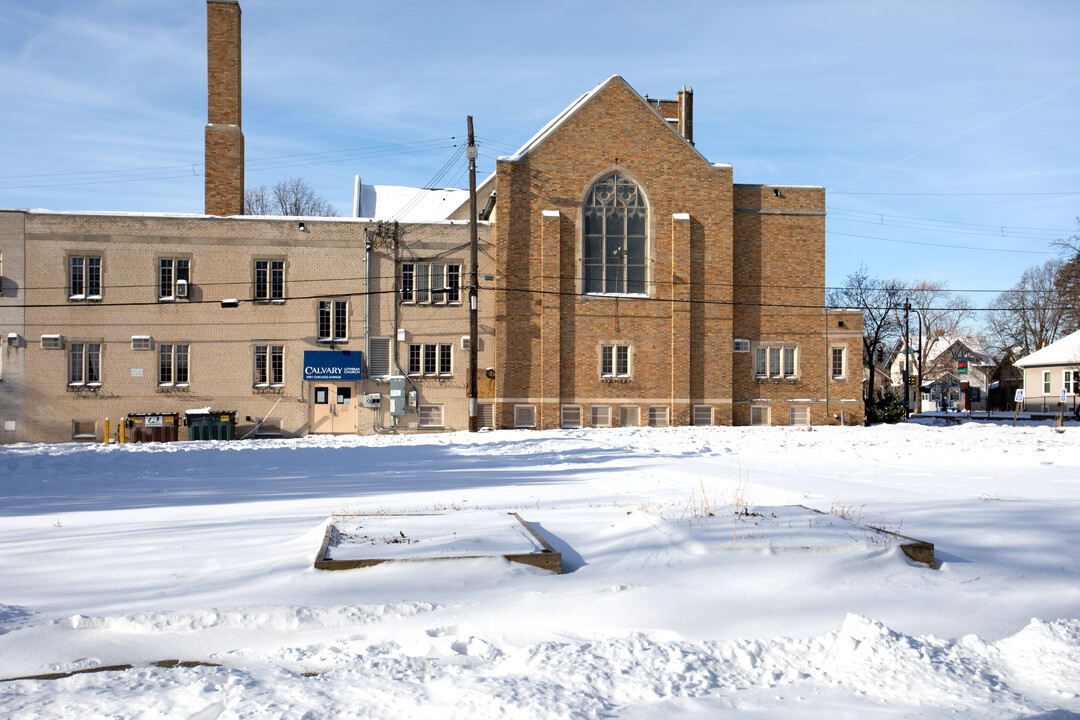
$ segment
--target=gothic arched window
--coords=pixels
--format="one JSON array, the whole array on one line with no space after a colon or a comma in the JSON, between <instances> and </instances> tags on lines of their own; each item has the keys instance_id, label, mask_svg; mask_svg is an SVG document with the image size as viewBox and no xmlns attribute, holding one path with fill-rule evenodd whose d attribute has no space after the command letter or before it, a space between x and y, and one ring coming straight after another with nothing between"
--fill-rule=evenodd
<instances>
[{"instance_id":1,"label":"gothic arched window","mask_svg":"<svg viewBox=\"0 0 1080 720\"><path fill-rule=\"evenodd\" d=\"M585 293L629 294L646 294L647 226L648 210L643 193L637 183L618 172L611 172L598 179L587 194L583 208L583 272Z\"/></svg>"}]
</instances>

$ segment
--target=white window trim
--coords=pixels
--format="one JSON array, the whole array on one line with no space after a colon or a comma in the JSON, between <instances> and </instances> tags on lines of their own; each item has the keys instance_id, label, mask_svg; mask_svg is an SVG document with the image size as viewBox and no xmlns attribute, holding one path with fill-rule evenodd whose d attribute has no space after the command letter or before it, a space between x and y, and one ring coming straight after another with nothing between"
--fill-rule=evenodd
<instances>
[{"instance_id":1,"label":"white window trim","mask_svg":"<svg viewBox=\"0 0 1080 720\"><path fill-rule=\"evenodd\" d=\"M252 302L258 304L281 304L285 303L286 285L286 259L281 257L254 257L252 261ZM272 264L281 262L281 297L272 297L274 268ZM256 265L260 262L267 262L265 288L265 297L259 297L259 289L261 284L258 279L258 269Z\"/></svg>"},{"instance_id":2,"label":"white window trim","mask_svg":"<svg viewBox=\"0 0 1080 720\"><path fill-rule=\"evenodd\" d=\"M612 420L611 405L593 405L590 409L590 423L592 427L612 427ZM601 409L606 410L606 421L602 422L597 420L597 411Z\"/></svg>"},{"instance_id":3,"label":"white window trim","mask_svg":"<svg viewBox=\"0 0 1080 720\"><path fill-rule=\"evenodd\" d=\"M790 342L760 342L753 346L752 369L754 377L759 380L780 381L793 381L800 379L800 366L801 354L799 344ZM786 351L793 351L793 373L788 375L785 371L785 359ZM779 370L776 375L771 372L772 350L779 350ZM759 372L757 365L758 353L761 349L765 351L765 373Z\"/></svg>"},{"instance_id":4,"label":"white window trim","mask_svg":"<svg viewBox=\"0 0 1080 720\"><path fill-rule=\"evenodd\" d=\"M318 343L334 343L347 342L349 338L350 312L349 301L332 298L323 298L316 301L316 334ZM336 331L336 313L338 304L345 304L345 336L337 336ZM321 331L320 325L323 303L329 303L328 311L329 315L329 335L325 337L318 336Z\"/></svg>"},{"instance_id":5,"label":"white window trim","mask_svg":"<svg viewBox=\"0 0 1080 720\"><path fill-rule=\"evenodd\" d=\"M619 405L619 427L641 427L640 405ZM633 410L635 414L635 421L633 425L623 425L623 409L629 410Z\"/></svg>"},{"instance_id":6,"label":"white window trim","mask_svg":"<svg viewBox=\"0 0 1080 720\"><path fill-rule=\"evenodd\" d=\"M530 405L520 404L518 405L514 405L514 428L536 428L536 405ZM519 410L528 410L531 416L531 422L528 424L519 423Z\"/></svg>"},{"instance_id":7,"label":"white window trim","mask_svg":"<svg viewBox=\"0 0 1080 720\"><path fill-rule=\"evenodd\" d=\"M829 370L831 379L838 381L846 380L848 375L848 354L846 345L835 344L830 346L829 355ZM833 363L833 353L838 350L842 352L841 362L841 374L837 376L834 372ZM798 366L798 358L796 355L796 371Z\"/></svg>"},{"instance_id":8,"label":"white window trim","mask_svg":"<svg viewBox=\"0 0 1080 720\"><path fill-rule=\"evenodd\" d=\"M584 427L584 419L582 415L582 405L568 404L560 406L560 427L568 429L578 429ZM567 419L568 411L572 414L576 412L577 416L577 420L576 424L567 424Z\"/></svg>"},{"instance_id":9,"label":"white window trim","mask_svg":"<svg viewBox=\"0 0 1080 720\"><path fill-rule=\"evenodd\" d=\"M598 347L599 359L598 368L600 377L617 379L622 378L632 378L634 373L634 353L632 344L625 342L603 342ZM619 373L619 359L618 357L620 348L626 348L626 373ZM606 348L611 348L611 373L604 373L604 353Z\"/></svg>"},{"instance_id":10,"label":"white window trim","mask_svg":"<svg viewBox=\"0 0 1080 720\"><path fill-rule=\"evenodd\" d=\"M733 339L733 353L751 353L751 342L747 339Z\"/></svg>"}]
</instances>

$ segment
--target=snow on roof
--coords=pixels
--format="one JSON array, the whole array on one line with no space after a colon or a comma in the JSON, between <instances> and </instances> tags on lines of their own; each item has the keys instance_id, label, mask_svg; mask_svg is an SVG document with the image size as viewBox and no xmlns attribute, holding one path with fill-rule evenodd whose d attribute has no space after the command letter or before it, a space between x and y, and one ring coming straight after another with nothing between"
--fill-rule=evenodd
<instances>
[{"instance_id":1,"label":"snow on roof","mask_svg":"<svg viewBox=\"0 0 1080 720\"><path fill-rule=\"evenodd\" d=\"M1029 367L1046 365L1080 364L1080 331L1071 334L1015 362L1016 367Z\"/></svg>"},{"instance_id":2,"label":"snow on roof","mask_svg":"<svg viewBox=\"0 0 1080 720\"><path fill-rule=\"evenodd\" d=\"M408 222L419 222L444 220L456 209L468 200L468 190L452 188L440 189L418 188L401 186L361 185L360 217L366 219Z\"/></svg>"}]
</instances>

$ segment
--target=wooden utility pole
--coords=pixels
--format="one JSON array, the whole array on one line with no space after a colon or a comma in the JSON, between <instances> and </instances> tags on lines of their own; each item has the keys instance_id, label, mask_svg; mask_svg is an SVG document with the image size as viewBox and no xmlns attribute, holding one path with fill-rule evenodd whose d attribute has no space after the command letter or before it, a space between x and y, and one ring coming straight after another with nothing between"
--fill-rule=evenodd
<instances>
[{"instance_id":1,"label":"wooden utility pole","mask_svg":"<svg viewBox=\"0 0 1080 720\"><path fill-rule=\"evenodd\" d=\"M478 432L478 416L477 412L478 396L478 241L476 182L476 166L477 150L475 145L472 116L467 116L468 138L467 154L469 166L469 204L471 277L469 291L470 316L469 369L469 432Z\"/></svg>"}]
</instances>

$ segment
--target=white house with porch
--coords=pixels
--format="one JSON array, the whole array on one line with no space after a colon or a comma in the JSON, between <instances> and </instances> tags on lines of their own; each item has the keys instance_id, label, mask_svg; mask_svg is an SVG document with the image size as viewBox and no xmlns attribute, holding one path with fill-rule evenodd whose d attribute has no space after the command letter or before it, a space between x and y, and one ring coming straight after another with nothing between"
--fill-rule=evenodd
<instances>
[{"instance_id":1,"label":"white house with porch","mask_svg":"<svg viewBox=\"0 0 1080 720\"><path fill-rule=\"evenodd\" d=\"M1067 336L1017 361L1014 366L1022 369L1024 378L1024 410L1031 412L1056 412L1060 402L1065 402L1066 413L1076 415L1080 392L1080 330Z\"/></svg>"}]
</instances>

